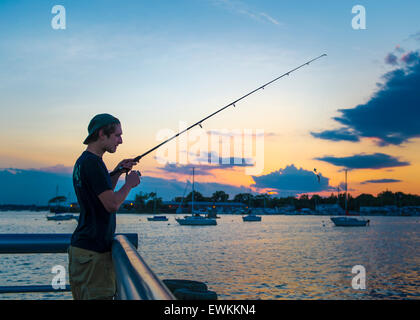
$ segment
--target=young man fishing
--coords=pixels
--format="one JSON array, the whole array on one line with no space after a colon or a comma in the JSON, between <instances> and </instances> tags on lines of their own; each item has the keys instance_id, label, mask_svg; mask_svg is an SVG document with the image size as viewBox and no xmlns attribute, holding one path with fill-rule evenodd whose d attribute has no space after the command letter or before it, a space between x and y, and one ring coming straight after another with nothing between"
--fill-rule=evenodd
<instances>
[{"instance_id":1,"label":"young man fishing","mask_svg":"<svg viewBox=\"0 0 420 320\"><path fill-rule=\"evenodd\" d=\"M69 251L69 277L72 294L74 299L112 299L116 291L115 278L112 261L111 246L116 226L116 212L129 194L130 190L140 184L140 173L132 170L127 176L124 184L120 190L114 191L122 171L111 177L102 159L103 154L107 152L112 153L116 152L117 146L122 143L122 131L120 121L111 115L107 114L98 114L90 122L88 128L88 136L83 143L88 146L76 162L73 173L73 184L80 208L79 222L72 236ZM122 167L129 171L138 163L130 159L125 159L118 164L117 168Z\"/></svg>"}]
</instances>

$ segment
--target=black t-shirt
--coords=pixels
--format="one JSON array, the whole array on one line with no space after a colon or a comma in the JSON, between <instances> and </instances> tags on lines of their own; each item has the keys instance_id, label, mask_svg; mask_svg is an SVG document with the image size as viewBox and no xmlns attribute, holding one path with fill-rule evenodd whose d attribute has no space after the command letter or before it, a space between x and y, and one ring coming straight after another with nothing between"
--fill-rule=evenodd
<instances>
[{"instance_id":1,"label":"black t-shirt","mask_svg":"<svg viewBox=\"0 0 420 320\"><path fill-rule=\"evenodd\" d=\"M112 190L112 185L110 176L104 163L100 157L88 151L84 151L76 162L73 172L73 184L80 208L79 222L71 238L71 245L77 247L103 253L111 250L111 246L116 226L116 220L115 213L110 213L107 211L98 197L98 195L107 190Z\"/></svg>"}]
</instances>

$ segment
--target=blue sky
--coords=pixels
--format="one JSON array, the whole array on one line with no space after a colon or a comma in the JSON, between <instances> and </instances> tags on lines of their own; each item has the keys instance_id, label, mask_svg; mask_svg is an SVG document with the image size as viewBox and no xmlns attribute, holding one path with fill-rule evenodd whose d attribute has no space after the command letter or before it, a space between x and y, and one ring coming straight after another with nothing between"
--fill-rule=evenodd
<instances>
[{"instance_id":1,"label":"blue sky","mask_svg":"<svg viewBox=\"0 0 420 320\"><path fill-rule=\"evenodd\" d=\"M396 3L379 1L242 1L224 0L154 1L12 1L2 0L0 5L0 105L2 112L0 131L4 145L0 153L0 168L41 168L59 165L71 168L84 147L80 142L85 138L88 121L97 113L108 112L118 116L123 123L124 143L116 154L105 156L106 163L111 169L121 158L135 156L157 144L156 134L162 127L177 130L179 120L191 123L280 74L322 53L327 53L328 57L240 103L240 108L229 110L208 122L207 129L236 128L261 128L276 135L265 140L265 175L275 172L284 172L292 165L310 172L317 165L333 186L342 181L339 168L316 160L327 157L348 158L381 153L411 165L396 174L386 173L378 177L378 171L353 173L355 181L396 179L403 182L395 186L413 192L419 185L413 181L404 185L419 162L416 151L417 142L405 145L403 151L393 146L382 147L365 139L361 141L333 142L317 138L311 133L342 133L334 117L340 117L340 110L368 103L383 75L397 67L384 62L385 57L398 45L407 52L418 50L420 42L413 36L420 31L419 18L420 2L407 0ZM52 7L58 3L66 8L66 30L55 30L51 28ZM365 5L367 30L353 30L351 26L353 5ZM214 182L251 186L256 181L239 174L216 176ZM141 164L146 174L161 177L156 161L152 155ZM372 185L361 185L365 190Z\"/></svg>"}]
</instances>

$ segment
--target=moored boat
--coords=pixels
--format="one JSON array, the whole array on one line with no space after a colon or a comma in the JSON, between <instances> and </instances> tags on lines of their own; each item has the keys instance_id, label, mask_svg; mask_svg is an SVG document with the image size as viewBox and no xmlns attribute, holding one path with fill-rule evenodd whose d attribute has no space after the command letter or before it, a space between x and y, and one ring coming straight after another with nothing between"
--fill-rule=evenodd
<instances>
[{"instance_id":1,"label":"moored boat","mask_svg":"<svg viewBox=\"0 0 420 320\"><path fill-rule=\"evenodd\" d=\"M168 218L165 216L154 216L152 217L148 217L147 220L150 221L168 221Z\"/></svg>"},{"instance_id":2,"label":"moored boat","mask_svg":"<svg viewBox=\"0 0 420 320\"><path fill-rule=\"evenodd\" d=\"M47 216L47 220L60 221L70 220L74 218L75 217L71 214L54 214L56 215L51 215Z\"/></svg>"},{"instance_id":3,"label":"moored boat","mask_svg":"<svg viewBox=\"0 0 420 320\"><path fill-rule=\"evenodd\" d=\"M348 198L347 193L347 169L345 169L345 210L346 216L336 217L334 217L330 218L335 225L336 226L348 227L351 226L364 226L369 225L370 220L360 219L359 219L352 217L348 217L349 213L348 211L347 198Z\"/></svg>"},{"instance_id":4,"label":"moored boat","mask_svg":"<svg viewBox=\"0 0 420 320\"><path fill-rule=\"evenodd\" d=\"M355 218L351 217L333 217L331 218L330 218L336 226L364 226L369 225L370 220L360 219Z\"/></svg>"},{"instance_id":5,"label":"moored boat","mask_svg":"<svg viewBox=\"0 0 420 320\"><path fill-rule=\"evenodd\" d=\"M184 216L184 218L176 218L176 221L181 225L217 225L217 222L215 218L211 218L207 217L201 215L202 211L194 209L194 169L193 167L193 172L192 179L193 177L192 188L192 199L191 216Z\"/></svg>"},{"instance_id":6,"label":"moored boat","mask_svg":"<svg viewBox=\"0 0 420 320\"><path fill-rule=\"evenodd\" d=\"M261 216L258 216L254 214L251 214L247 215L242 217L242 218L244 222L250 222L257 221L261 221Z\"/></svg>"},{"instance_id":7,"label":"moored boat","mask_svg":"<svg viewBox=\"0 0 420 320\"><path fill-rule=\"evenodd\" d=\"M176 218L176 221L181 225L217 225L217 223L216 219L208 218L205 217L198 214L194 214L190 216L186 216L183 218Z\"/></svg>"}]
</instances>

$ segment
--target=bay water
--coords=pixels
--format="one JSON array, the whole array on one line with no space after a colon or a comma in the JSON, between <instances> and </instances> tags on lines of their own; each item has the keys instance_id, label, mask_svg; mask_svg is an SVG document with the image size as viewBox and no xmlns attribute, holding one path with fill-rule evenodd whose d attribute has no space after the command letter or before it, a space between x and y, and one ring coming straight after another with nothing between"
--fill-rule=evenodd
<instances>
[{"instance_id":1,"label":"bay water","mask_svg":"<svg viewBox=\"0 0 420 320\"><path fill-rule=\"evenodd\" d=\"M147 221L147 214L117 214L117 233L137 233L139 237L138 251L160 279L185 279L202 281L223 300L238 299L272 299L420 299L420 217L390 217L378 216L370 217L370 227L335 227L328 216L304 216L262 215L262 222L243 222L240 215L221 215L217 226L181 226L174 219L183 215L167 215L168 221ZM58 264L68 268L67 254L0 254L0 286L13 285L50 285L53 278L52 268ZM47 212L0 212L0 234L9 233L72 233L76 227L76 221L46 221ZM26 293L22 294L0 294L0 299L71 299L71 293ZM361 266L365 272L365 289L355 288L353 279L362 275L352 272L354 266Z\"/></svg>"}]
</instances>

